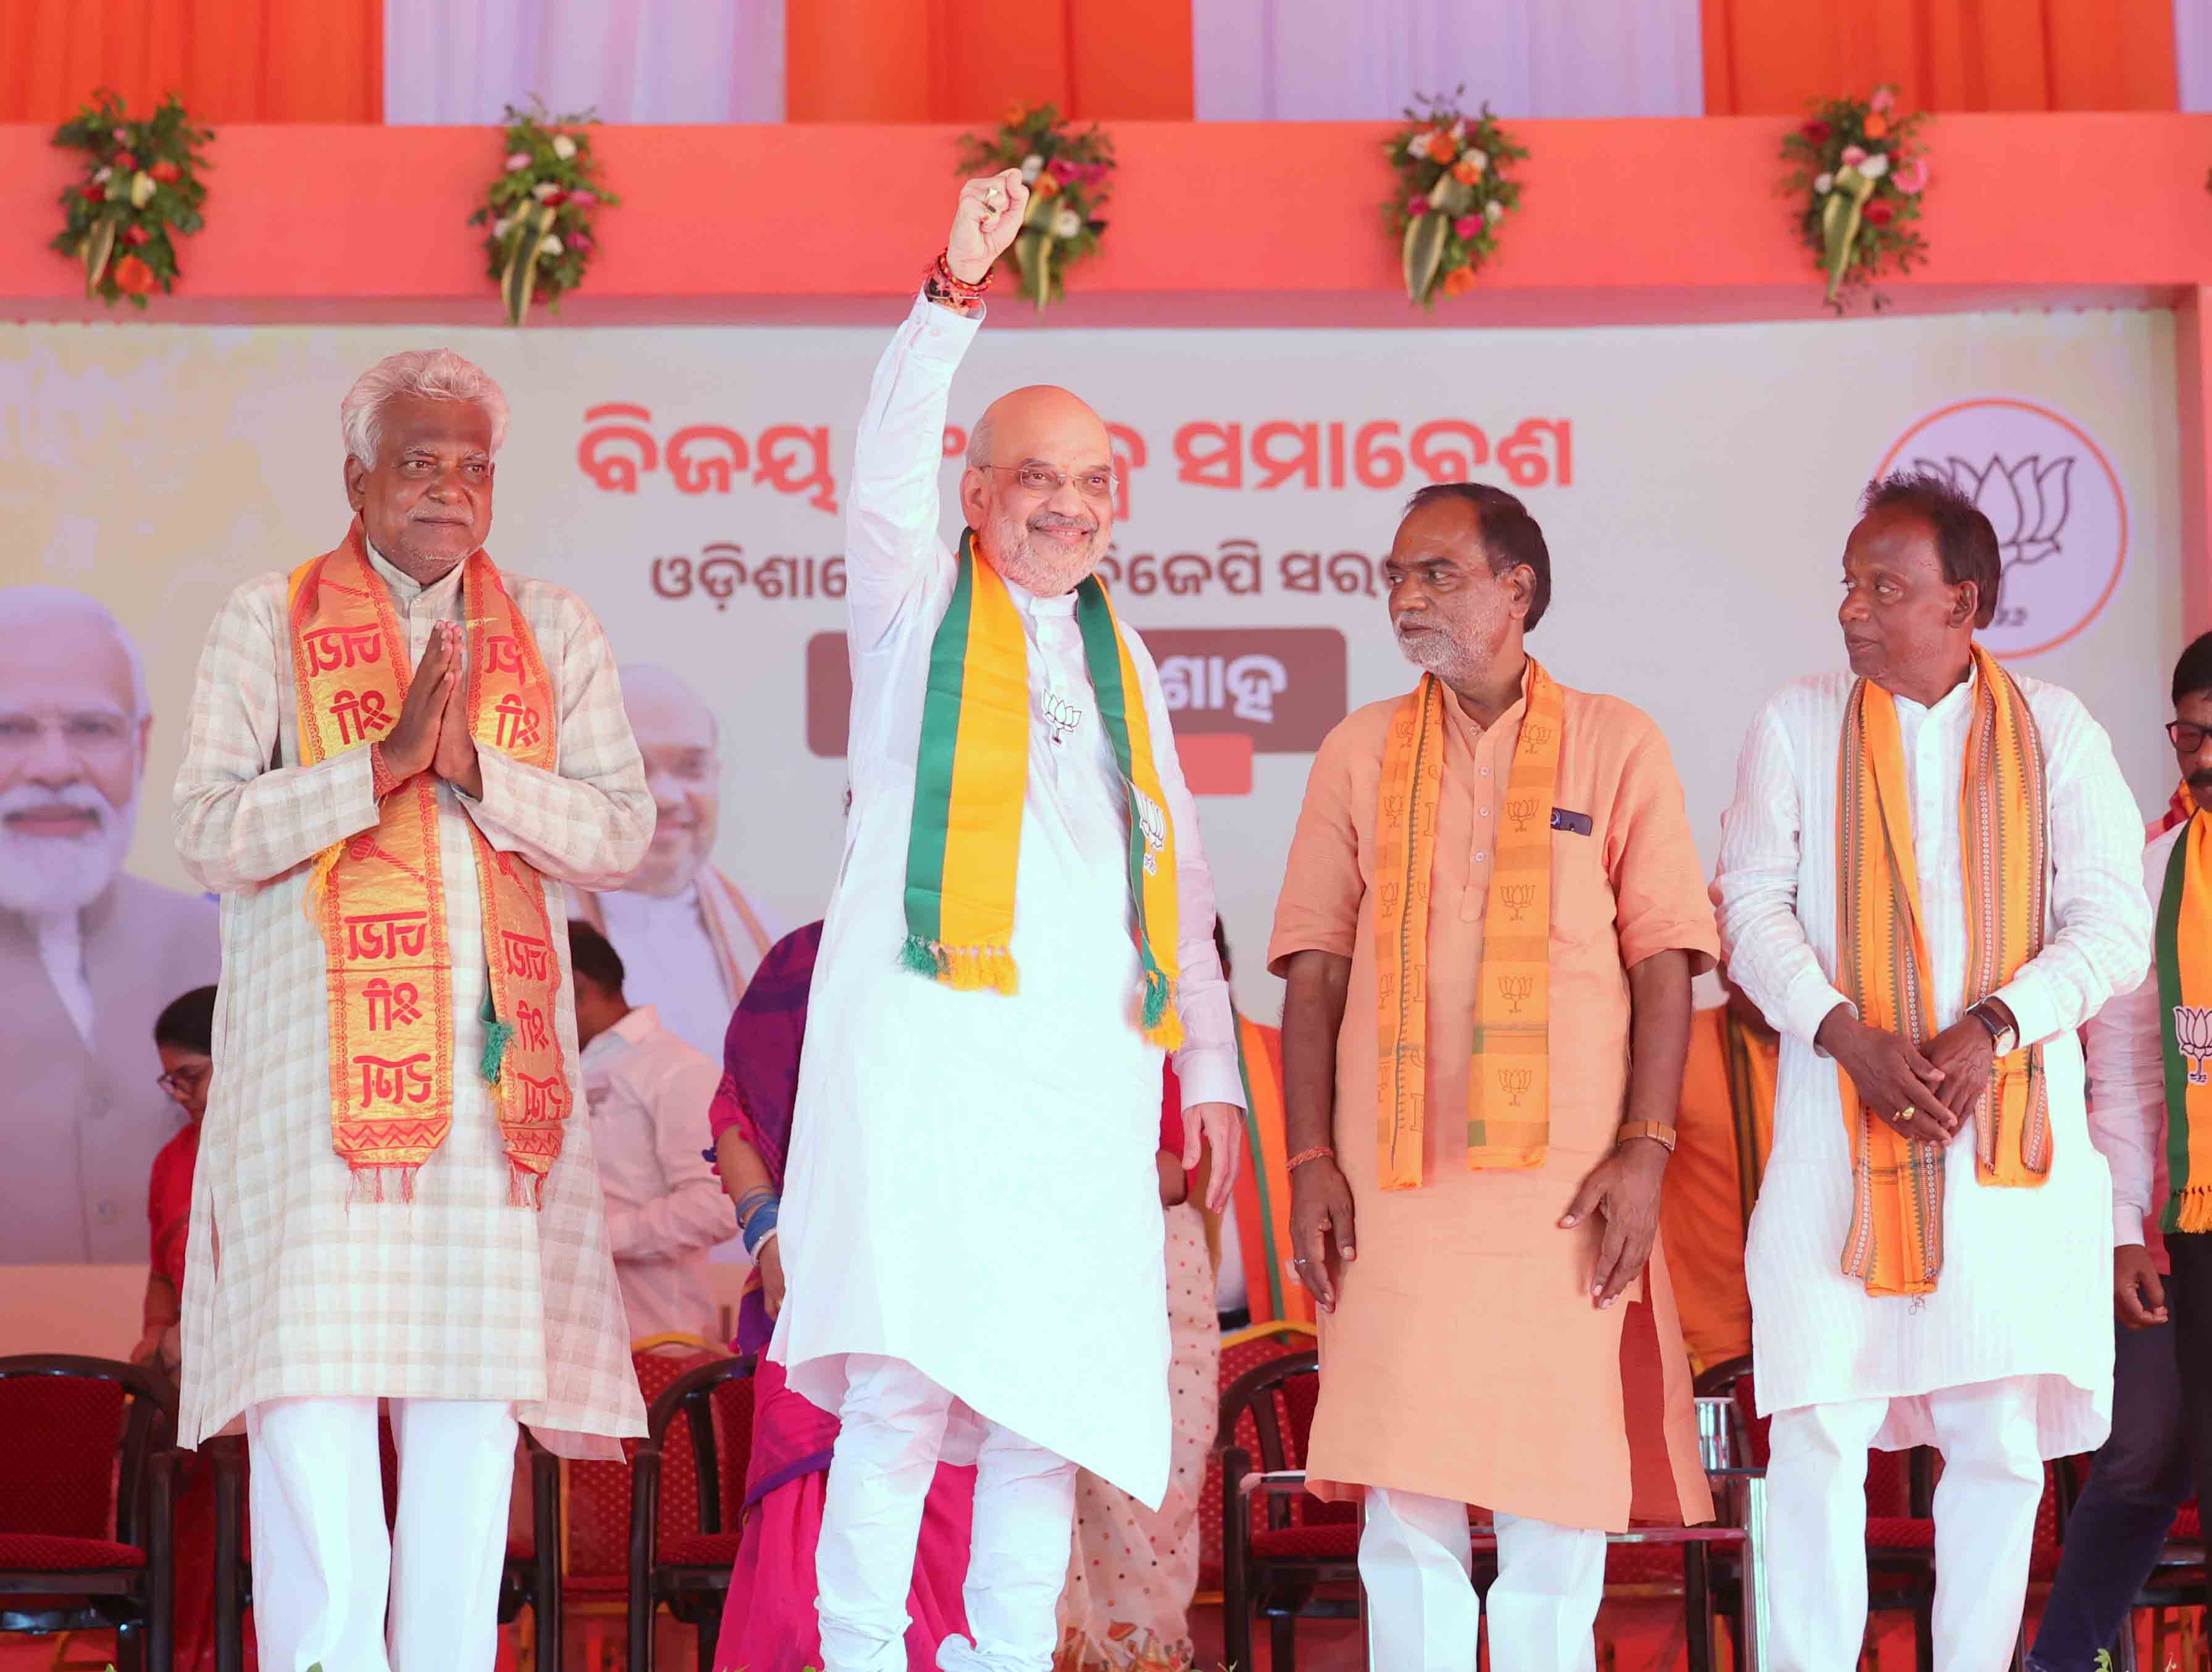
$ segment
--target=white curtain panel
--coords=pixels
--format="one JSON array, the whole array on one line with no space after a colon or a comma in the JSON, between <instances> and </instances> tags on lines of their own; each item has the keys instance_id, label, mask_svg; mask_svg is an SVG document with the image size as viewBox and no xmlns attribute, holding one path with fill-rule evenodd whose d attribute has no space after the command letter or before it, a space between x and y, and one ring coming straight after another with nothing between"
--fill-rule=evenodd
<instances>
[{"instance_id":1,"label":"white curtain panel","mask_svg":"<svg viewBox=\"0 0 2212 1672\"><path fill-rule=\"evenodd\" d=\"M2212 112L2212 0L2173 0L2179 109L2190 112Z\"/></svg>"},{"instance_id":2,"label":"white curtain panel","mask_svg":"<svg viewBox=\"0 0 2212 1672\"><path fill-rule=\"evenodd\" d=\"M1193 0L1195 114L1203 120L1394 120L1417 94L1449 95L1463 82L1465 108L1487 102L1502 116L1553 118L1701 115L1705 113L1698 0ZM2176 0L2179 5L2212 4L2212 0Z\"/></svg>"},{"instance_id":3,"label":"white curtain panel","mask_svg":"<svg viewBox=\"0 0 2212 1672\"><path fill-rule=\"evenodd\" d=\"M505 104L526 105L535 94L556 113L592 109L605 122L632 124L779 122L784 118L784 0L385 0L385 120L391 124L483 124L497 122Z\"/></svg>"}]
</instances>

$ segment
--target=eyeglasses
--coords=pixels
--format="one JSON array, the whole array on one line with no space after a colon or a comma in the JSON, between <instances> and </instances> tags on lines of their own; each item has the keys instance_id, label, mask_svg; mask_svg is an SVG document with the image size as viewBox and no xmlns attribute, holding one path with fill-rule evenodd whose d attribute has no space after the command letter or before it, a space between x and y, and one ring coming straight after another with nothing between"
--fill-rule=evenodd
<instances>
[{"instance_id":1,"label":"eyeglasses","mask_svg":"<svg viewBox=\"0 0 2212 1672\"><path fill-rule=\"evenodd\" d=\"M155 1080L157 1087L172 1097L190 1097L204 1086L211 1071L210 1067L198 1066L162 1073Z\"/></svg>"},{"instance_id":2,"label":"eyeglasses","mask_svg":"<svg viewBox=\"0 0 2212 1672\"><path fill-rule=\"evenodd\" d=\"M980 465L976 469L1012 472L1024 490L1043 497L1056 494L1073 479L1084 498L1100 504L1112 501L1119 483L1116 473L1111 471L1092 471L1072 476L1041 464L1030 462L1014 466Z\"/></svg>"},{"instance_id":3,"label":"eyeglasses","mask_svg":"<svg viewBox=\"0 0 2212 1672\"><path fill-rule=\"evenodd\" d=\"M2212 729L2185 722L2173 721L2166 726L2165 732L2179 753L2193 756L2201 750L2208 736L2212 736Z\"/></svg>"}]
</instances>

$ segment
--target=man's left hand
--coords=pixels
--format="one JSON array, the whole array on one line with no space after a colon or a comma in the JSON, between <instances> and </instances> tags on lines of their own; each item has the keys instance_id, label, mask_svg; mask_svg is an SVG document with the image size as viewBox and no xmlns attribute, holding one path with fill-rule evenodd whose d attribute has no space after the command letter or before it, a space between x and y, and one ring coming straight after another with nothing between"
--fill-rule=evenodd
<instances>
[{"instance_id":1,"label":"man's left hand","mask_svg":"<svg viewBox=\"0 0 2212 1672\"><path fill-rule=\"evenodd\" d=\"M1235 1105L1220 1101L1195 1104L1183 1111L1184 1135L1182 1162L1187 1172L1197 1169L1202 1145L1212 1152L1212 1160L1206 1204L1207 1210L1218 1216L1231 1202L1242 1155L1242 1111Z\"/></svg>"},{"instance_id":2,"label":"man's left hand","mask_svg":"<svg viewBox=\"0 0 2212 1672\"><path fill-rule=\"evenodd\" d=\"M1668 1152L1656 1140L1638 1137L1620 1144L1587 1176L1559 1226L1564 1230L1577 1227L1594 1211L1603 1215L1604 1232L1590 1289L1595 1304L1607 1308L1634 1280L1647 1263L1658 1228L1662 1187Z\"/></svg>"},{"instance_id":3,"label":"man's left hand","mask_svg":"<svg viewBox=\"0 0 2212 1672\"><path fill-rule=\"evenodd\" d=\"M454 678L443 711L432 767L434 773L473 799L482 799L483 785L477 748L470 731L465 698L469 680L465 676Z\"/></svg>"},{"instance_id":4,"label":"man's left hand","mask_svg":"<svg viewBox=\"0 0 2212 1672\"><path fill-rule=\"evenodd\" d=\"M1966 1131L1990 1086L1994 1061L1994 1041L1988 1029L1972 1016L1963 1015L1923 1049L1927 1061L1944 1074L1938 1097L1957 1122L1953 1138Z\"/></svg>"}]
</instances>

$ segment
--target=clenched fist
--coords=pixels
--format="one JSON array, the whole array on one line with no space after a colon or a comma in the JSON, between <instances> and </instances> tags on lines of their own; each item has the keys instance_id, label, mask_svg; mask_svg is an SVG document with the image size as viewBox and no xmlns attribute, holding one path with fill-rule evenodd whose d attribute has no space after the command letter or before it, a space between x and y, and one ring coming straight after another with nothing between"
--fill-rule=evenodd
<instances>
[{"instance_id":1,"label":"clenched fist","mask_svg":"<svg viewBox=\"0 0 2212 1672\"><path fill-rule=\"evenodd\" d=\"M994 176L969 180L962 186L945 254L947 268L955 277L968 284L981 283L994 262L1009 247L1023 224L1031 195L1019 169L1009 168Z\"/></svg>"}]
</instances>

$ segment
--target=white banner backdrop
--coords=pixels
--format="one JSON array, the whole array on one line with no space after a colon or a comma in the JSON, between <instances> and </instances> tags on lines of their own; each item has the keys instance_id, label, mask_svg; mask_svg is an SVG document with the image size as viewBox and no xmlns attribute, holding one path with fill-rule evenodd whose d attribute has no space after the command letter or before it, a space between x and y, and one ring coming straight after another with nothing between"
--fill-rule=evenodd
<instances>
[{"instance_id":1,"label":"white banner backdrop","mask_svg":"<svg viewBox=\"0 0 2212 1672\"><path fill-rule=\"evenodd\" d=\"M1838 666L1838 560L1860 489L1878 466L1925 459L1980 495L2011 562L1998 647L2025 651L2017 668L2076 690L2110 730L2139 800L2154 808L2171 789L2165 687L2180 641L2178 479L2170 318L2094 313L1571 331L984 331L956 387L954 426L1013 385L1065 382L1114 423L1129 488L1117 544L1118 598L1163 657L1192 763L1237 967L1239 1001L1271 1018L1280 1000L1261 958L1313 743L1345 709L1407 687L1374 574L1407 493L1430 478L1471 475L1522 491L1552 546L1556 601L1531 647L1566 684L1616 693L1651 712L1670 739L1707 861L1754 707L1790 678ZM337 404L354 374L391 350L444 342L490 369L513 403L489 550L500 563L570 585L595 609L623 660L672 669L720 722L720 823L712 857L773 930L818 915L840 848L842 520L854 416L899 306L886 301L882 329L466 330L25 326L0 329L0 524L8 529L4 584L39 581L106 602L143 650L154 718L131 871L166 888L188 889L167 840L167 802L195 663L208 620L235 583L326 550L346 527Z\"/></svg>"}]
</instances>

